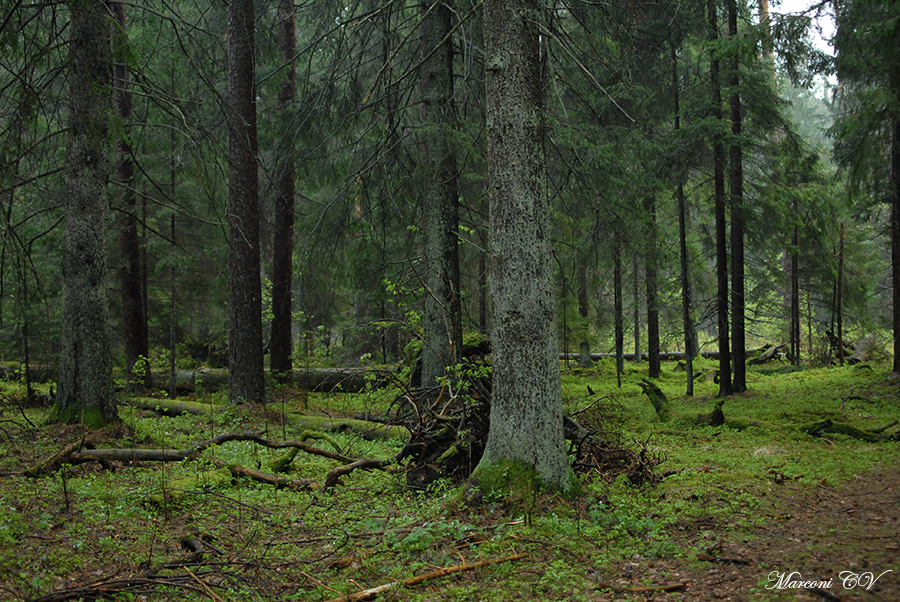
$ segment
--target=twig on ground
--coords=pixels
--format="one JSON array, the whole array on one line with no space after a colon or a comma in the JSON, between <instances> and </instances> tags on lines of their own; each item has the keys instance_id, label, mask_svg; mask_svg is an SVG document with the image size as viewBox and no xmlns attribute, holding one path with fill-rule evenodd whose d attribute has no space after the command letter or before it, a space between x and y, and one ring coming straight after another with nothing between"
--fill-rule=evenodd
<instances>
[{"instance_id":1,"label":"twig on ground","mask_svg":"<svg viewBox=\"0 0 900 602\"><path fill-rule=\"evenodd\" d=\"M491 559L469 564L465 564L444 568L401 581L398 581L351 594L347 594L330 600L327 602L352 602L371 599L378 595L399 586L410 586L458 572L470 570L483 566L516 560L527 557L527 554L518 554L504 558Z\"/></svg>"}]
</instances>

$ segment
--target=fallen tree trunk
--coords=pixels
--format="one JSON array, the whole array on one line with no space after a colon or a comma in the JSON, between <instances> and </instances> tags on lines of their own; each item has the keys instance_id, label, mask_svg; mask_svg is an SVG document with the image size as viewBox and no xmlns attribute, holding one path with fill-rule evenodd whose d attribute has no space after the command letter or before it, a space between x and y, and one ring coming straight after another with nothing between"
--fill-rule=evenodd
<instances>
[{"instance_id":1,"label":"fallen tree trunk","mask_svg":"<svg viewBox=\"0 0 900 602\"><path fill-rule=\"evenodd\" d=\"M685 360L686 356L685 352L662 352L659 354L660 360L665 361ZM616 353L591 353L590 356L593 361L597 361L606 358L616 358ZM559 360L580 360L580 353L559 353ZM719 359L719 351L703 351L698 354L701 357L709 359ZM633 361L636 355L632 353L624 353L623 358L627 361ZM762 351L759 349L745 350L748 355ZM646 358L648 354L641 354L641 358Z\"/></svg>"},{"instance_id":2,"label":"fallen tree trunk","mask_svg":"<svg viewBox=\"0 0 900 602\"><path fill-rule=\"evenodd\" d=\"M807 425L800 427L803 432L815 437L819 437L827 433L843 434L857 439L870 442L896 441L900 440L900 431L889 435L880 434L893 425L870 431L865 431L851 425L842 423L836 423L829 419L826 419Z\"/></svg>"},{"instance_id":3,"label":"fallen tree trunk","mask_svg":"<svg viewBox=\"0 0 900 602\"><path fill-rule=\"evenodd\" d=\"M392 373L385 370L371 370L359 368L312 368L308 369L295 369L292 374L291 383L298 388L313 392L335 392L356 393L364 391L368 388L380 388L392 382ZM200 368L196 370L176 370L176 386L179 391L195 391L199 389L206 391L214 391L228 386L229 374L227 369Z\"/></svg>"},{"instance_id":4,"label":"fallen tree trunk","mask_svg":"<svg viewBox=\"0 0 900 602\"><path fill-rule=\"evenodd\" d=\"M335 392L358 393L370 388L378 388L386 386L395 380L393 374L386 370L374 370L359 368L299 368L293 370L291 383L298 388L314 392ZM228 369L204 368L176 370L176 388L177 392L216 391L228 386L229 379ZM31 364L28 371L31 382L47 382L57 380L59 366L47 364ZM22 377L23 365L17 362L0 362L0 380L16 380ZM113 368L112 377L123 384L128 376L121 368Z\"/></svg>"},{"instance_id":5,"label":"fallen tree trunk","mask_svg":"<svg viewBox=\"0 0 900 602\"><path fill-rule=\"evenodd\" d=\"M350 431L368 439L404 439L409 437L410 431L403 425L392 425L349 418L307 415L296 412L287 412L286 416L292 424L305 428L344 432ZM201 415L210 416L227 410L229 406L224 406L204 403L153 398L128 398L123 401L131 406L161 413L170 416L177 416L183 414Z\"/></svg>"}]
</instances>

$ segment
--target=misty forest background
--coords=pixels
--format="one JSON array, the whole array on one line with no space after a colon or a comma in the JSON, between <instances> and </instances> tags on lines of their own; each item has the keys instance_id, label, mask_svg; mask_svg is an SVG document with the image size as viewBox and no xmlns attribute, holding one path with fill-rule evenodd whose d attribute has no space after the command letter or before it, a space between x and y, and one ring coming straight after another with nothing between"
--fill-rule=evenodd
<instances>
[{"instance_id":1,"label":"misty forest background","mask_svg":"<svg viewBox=\"0 0 900 602\"><path fill-rule=\"evenodd\" d=\"M539 39L560 353L635 353L740 349L782 344L787 359L799 365L837 363L866 337L868 350L895 353L891 215L896 227L900 50L897 2L826 1L800 14L781 13L778 3L652 0L613 2L568 1L542 5ZM254 2L256 116L263 341L286 329L275 315L289 316L287 359L298 365L412 364L422 333L432 258L427 249L426 187L434 180L434 130L441 131L455 163L460 318L464 332L490 335L485 70L498 68L484 57L482 4L465 0L445 3L449 27L430 42L421 24L438 3L310 0L299 2ZM110 115L109 208L103 224L108 252L108 297L114 365L130 371L130 378L168 389L170 368L228 365L229 325L229 127L226 4L178 0L109 5L108 24L116 102ZM66 3L3 2L0 25L0 360L58 367L62 318L66 134L69 123L71 11ZM423 68L446 43L452 50L442 64L452 83L442 122L424 99ZM817 49L818 23L826 14L835 18L834 56ZM285 172L294 180L288 203L280 201ZM723 257L728 267L724 306L721 285ZM741 353L732 361L739 390ZM289 306L272 301L287 289ZM138 356L150 360L134 376Z\"/></svg>"}]
</instances>

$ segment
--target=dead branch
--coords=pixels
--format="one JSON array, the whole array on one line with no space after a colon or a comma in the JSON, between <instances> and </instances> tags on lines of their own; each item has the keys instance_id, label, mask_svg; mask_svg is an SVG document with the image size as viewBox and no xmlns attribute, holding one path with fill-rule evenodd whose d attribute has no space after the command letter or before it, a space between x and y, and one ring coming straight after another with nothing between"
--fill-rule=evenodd
<instances>
[{"instance_id":1,"label":"dead branch","mask_svg":"<svg viewBox=\"0 0 900 602\"><path fill-rule=\"evenodd\" d=\"M380 594L400 586L411 586L458 572L471 570L483 566L521 559L527 557L527 554L519 554L503 558L486 560L470 564L464 564L444 568L417 576L403 581L398 581L332 599L327 602L354 602L360 600L369 600Z\"/></svg>"},{"instance_id":2,"label":"dead branch","mask_svg":"<svg viewBox=\"0 0 900 602\"><path fill-rule=\"evenodd\" d=\"M272 449L297 448L307 453L324 457L344 463L355 462L353 458L309 445L302 441L272 441L252 432L233 432L223 434L198 443L191 447L181 450L135 449L96 449L79 451L80 443L70 444L50 458L25 472L26 477L34 478L57 471L64 463L73 465L94 461L147 462L178 462L198 457L201 453L210 447L232 441L251 441Z\"/></svg>"},{"instance_id":3,"label":"dead branch","mask_svg":"<svg viewBox=\"0 0 900 602\"><path fill-rule=\"evenodd\" d=\"M340 483L340 477L351 473L355 470L360 469L366 470L373 469L379 469L384 470L386 467L395 462L396 457L379 460L364 458L343 466L336 467L330 470L326 477L323 487L324 492Z\"/></svg>"},{"instance_id":4,"label":"dead branch","mask_svg":"<svg viewBox=\"0 0 900 602\"><path fill-rule=\"evenodd\" d=\"M640 593L660 591L681 591L691 586L688 582L679 582L669 584L652 586L630 587L619 587L604 583L598 584L597 589L601 590L608 589L617 592L636 593Z\"/></svg>"}]
</instances>

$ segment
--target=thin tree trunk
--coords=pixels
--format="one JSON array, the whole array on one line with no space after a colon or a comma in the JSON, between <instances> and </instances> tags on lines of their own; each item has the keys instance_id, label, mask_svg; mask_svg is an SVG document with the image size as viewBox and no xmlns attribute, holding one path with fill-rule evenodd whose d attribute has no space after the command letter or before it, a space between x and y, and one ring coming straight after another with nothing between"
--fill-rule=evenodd
<instances>
[{"instance_id":1,"label":"thin tree trunk","mask_svg":"<svg viewBox=\"0 0 900 602\"><path fill-rule=\"evenodd\" d=\"M642 356L640 344L641 342L641 309L639 289L639 283L640 279L639 272L639 259L636 253L632 259L632 285L634 336L634 361L638 363L642 362Z\"/></svg>"},{"instance_id":2,"label":"thin tree trunk","mask_svg":"<svg viewBox=\"0 0 900 602\"><path fill-rule=\"evenodd\" d=\"M619 388L621 388L621 377L624 371L624 327L623 304L623 271L621 257L621 238L617 231L614 240L614 295L615 345L616 361L617 383Z\"/></svg>"},{"instance_id":3,"label":"thin tree trunk","mask_svg":"<svg viewBox=\"0 0 900 602\"><path fill-rule=\"evenodd\" d=\"M647 242L647 253L645 265L645 275L647 300L648 358L649 362L648 373L649 378L659 378L661 369L660 362L659 317L657 303L657 231L655 198L649 197L646 208L648 215Z\"/></svg>"},{"instance_id":4,"label":"thin tree trunk","mask_svg":"<svg viewBox=\"0 0 900 602\"><path fill-rule=\"evenodd\" d=\"M473 477L482 485L509 493L511 480L522 488L531 488L534 481L568 493L575 479L566 457L563 424L550 235L550 216L547 186L541 78L540 33L541 4L536 0L486 0L484 7L488 173L490 212L493 383L489 433L484 453Z\"/></svg>"},{"instance_id":5,"label":"thin tree trunk","mask_svg":"<svg viewBox=\"0 0 900 602\"><path fill-rule=\"evenodd\" d=\"M149 357L149 347L147 321L144 311L140 249L136 215L137 205L133 187L134 169L128 137L128 123L131 117L131 93L128 87L128 42L125 7L120 1L112 4L118 22L113 37L114 61L114 89L119 115L123 123L123 135L115 141L116 179L119 186L119 211L117 217L120 264L119 271L123 308L123 328L128 388L133 391L141 391L152 386L152 377L148 363L143 360L139 375L135 373L135 366L141 359Z\"/></svg>"},{"instance_id":6,"label":"thin tree trunk","mask_svg":"<svg viewBox=\"0 0 900 602\"><path fill-rule=\"evenodd\" d=\"M588 339L589 330L588 325L589 306L588 297L587 266L587 257L583 254L580 258L578 264L578 297L579 313L582 322L580 331L584 333L579 346L580 356L579 365L583 368L587 368L591 366L592 362L590 356L590 343Z\"/></svg>"},{"instance_id":7,"label":"thin tree trunk","mask_svg":"<svg viewBox=\"0 0 900 602\"><path fill-rule=\"evenodd\" d=\"M839 237L838 267L836 291L836 326L838 351L838 364L843 367L845 357L843 341L843 282L844 260L844 247L845 243L844 232L844 224L841 222Z\"/></svg>"},{"instance_id":8,"label":"thin tree trunk","mask_svg":"<svg viewBox=\"0 0 900 602\"><path fill-rule=\"evenodd\" d=\"M440 378L446 375L448 366L456 365L461 357L462 331L459 266L457 161L455 151L451 142L455 119L453 100L453 49L448 37L451 31L452 6L446 0L434 6L430 0L424 0L420 5L422 16L420 54L422 61L419 74L425 126L423 167L425 171L425 256L426 276L425 309L423 319L422 386L434 387Z\"/></svg>"},{"instance_id":9,"label":"thin tree trunk","mask_svg":"<svg viewBox=\"0 0 900 602\"><path fill-rule=\"evenodd\" d=\"M731 269L732 347L733 372L732 391L738 393L746 391L746 363L744 257L743 181L742 145L740 139L742 133L741 100L738 90L739 82L739 51L735 48L731 64L730 83L732 94L729 100L732 131L732 141L730 147L730 171L729 175L731 207ZM735 43L738 34L737 11L737 0L728 0L729 35Z\"/></svg>"},{"instance_id":10,"label":"thin tree trunk","mask_svg":"<svg viewBox=\"0 0 900 602\"><path fill-rule=\"evenodd\" d=\"M891 235L892 245L891 249L892 267L892 299L893 355L893 372L900 373L900 116L895 108L892 131L891 158ZM892 74L892 90L896 92L900 91L900 68L896 64Z\"/></svg>"},{"instance_id":11,"label":"thin tree trunk","mask_svg":"<svg viewBox=\"0 0 900 602\"><path fill-rule=\"evenodd\" d=\"M689 270L690 261L687 244L687 221L685 197L683 183L683 175L679 174L678 183L676 189L676 196L679 225L680 274L682 293L682 312L684 335L686 375L686 396L693 396L694 391L693 380L693 358L696 346L696 338L691 314L692 292ZM680 90L677 63L677 56L674 43L671 44L672 78L674 105L674 128L676 132L680 129Z\"/></svg>"},{"instance_id":12,"label":"thin tree trunk","mask_svg":"<svg viewBox=\"0 0 900 602\"><path fill-rule=\"evenodd\" d=\"M118 418L113 391L107 288L106 216L108 209L108 151L111 79L108 8L103 0L85 0L71 2L69 93L69 119L65 165L65 228L62 265L63 295L60 364L56 402L53 411L53 420L60 422L82 422L93 429Z\"/></svg>"},{"instance_id":13,"label":"thin tree trunk","mask_svg":"<svg viewBox=\"0 0 900 602\"><path fill-rule=\"evenodd\" d=\"M254 9L252 0L231 0L227 5L229 168L229 185L228 189L230 313L229 324L229 368L231 376L229 391L229 403L262 403L265 395L261 314L260 246L258 197L256 107L254 52Z\"/></svg>"},{"instance_id":14,"label":"thin tree trunk","mask_svg":"<svg viewBox=\"0 0 900 602\"><path fill-rule=\"evenodd\" d=\"M279 32L279 49L284 66L278 103L282 126L282 135L278 150L277 183L277 192L275 201L272 279L272 317L270 341L270 369L280 383L289 381L292 373L292 289L295 181L294 180L295 160L292 106L295 96L296 83L295 54L295 20L292 0L280 0L278 8Z\"/></svg>"},{"instance_id":15,"label":"thin tree trunk","mask_svg":"<svg viewBox=\"0 0 900 602\"><path fill-rule=\"evenodd\" d=\"M713 147L716 247L717 307L719 358L719 397L731 395L731 371L728 324L728 262L727 229L724 164L724 149L721 137L714 133ZM712 92L712 111L714 118L719 122L722 118L721 104L722 102L719 78L719 61L713 51L710 62L710 72ZM711 41L716 42L719 36L716 0L708 0L708 15Z\"/></svg>"},{"instance_id":16,"label":"thin tree trunk","mask_svg":"<svg viewBox=\"0 0 900 602\"><path fill-rule=\"evenodd\" d=\"M795 366L800 366L801 337L800 320L799 275L799 227L798 222L799 218L798 203L796 198L793 203L792 211L794 219L794 224L792 236L792 248L790 256L790 287L791 291L790 322L791 363Z\"/></svg>"}]
</instances>

